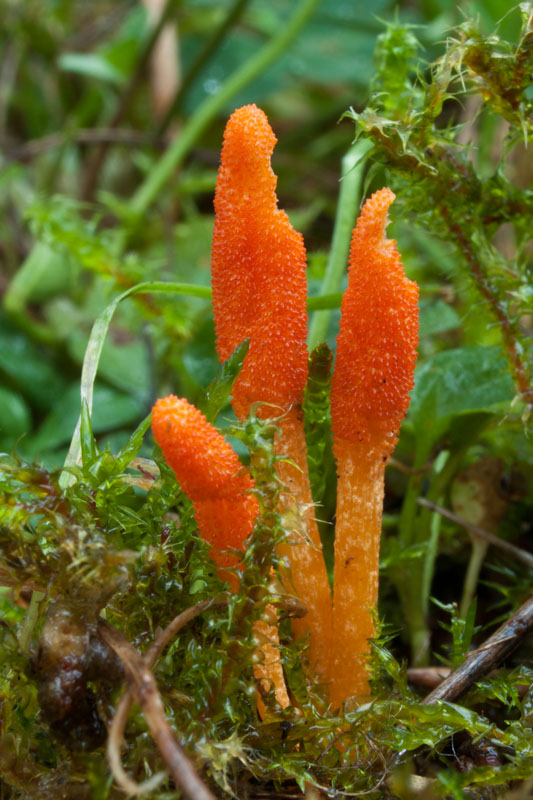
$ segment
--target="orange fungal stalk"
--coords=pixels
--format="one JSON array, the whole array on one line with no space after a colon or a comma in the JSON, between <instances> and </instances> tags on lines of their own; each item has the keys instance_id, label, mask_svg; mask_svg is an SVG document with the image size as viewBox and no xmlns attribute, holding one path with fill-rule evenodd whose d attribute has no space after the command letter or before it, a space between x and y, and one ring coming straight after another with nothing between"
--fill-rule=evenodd
<instances>
[{"instance_id":1,"label":"orange fungal stalk","mask_svg":"<svg viewBox=\"0 0 533 800\"><path fill-rule=\"evenodd\" d=\"M400 425L409 403L409 392L413 385L418 333L417 285L406 278L395 242L385 238L388 210L395 197L390 189L383 188L366 201L353 233L350 255L348 286L342 301L336 360L331 391L331 416L338 475L333 608L333 653L330 694L333 706L338 707L350 696L367 694L369 690L366 669L369 639L375 635L374 618L378 588L378 569L385 466L395 446Z\"/></svg>"},{"instance_id":2,"label":"orange fungal stalk","mask_svg":"<svg viewBox=\"0 0 533 800\"><path fill-rule=\"evenodd\" d=\"M326 678L329 649L327 641L331 620L331 596L317 527L313 517L301 406L307 375L307 313L306 254L302 236L292 228L287 215L277 204L275 176L270 161L277 140L263 111L252 104L235 111L227 122L215 195L215 222L212 253L212 286L218 356L223 362L246 337L250 339L249 351L233 390L233 407L239 419L246 417L252 403L263 403L258 412L262 417L279 417L281 435L276 444L277 454L288 458L294 463L280 462L278 472L299 504L306 509L306 535L294 533L290 544L280 546L280 552L291 563L291 585L307 609L306 617L293 623L296 635L310 633L309 659L315 670Z\"/></svg>"},{"instance_id":3,"label":"orange fungal stalk","mask_svg":"<svg viewBox=\"0 0 533 800\"><path fill-rule=\"evenodd\" d=\"M252 531L259 509L257 499L250 492L254 485L252 478L246 473L236 454L220 433L209 423L203 414L186 400L171 395L157 401L152 412L152 430L167 462L174 472L182 489L192 501L199 533L211 546L210 554L222 578L228 581L233 591L237 591L238 583L234 570L239 567L240 558L233 550L243 550L245 541ZM289 702L279 655L279 640L275 629L276 640L263 643L266 623L260 619L253 628L262 654L261 663L254 665L254 674L267 691L273 685L277 703L286 708ZM264 706L261 699L259 705L264 717ZM268 606L266 613L268 618L271 613Z\"/></svg>"}]
</instances>

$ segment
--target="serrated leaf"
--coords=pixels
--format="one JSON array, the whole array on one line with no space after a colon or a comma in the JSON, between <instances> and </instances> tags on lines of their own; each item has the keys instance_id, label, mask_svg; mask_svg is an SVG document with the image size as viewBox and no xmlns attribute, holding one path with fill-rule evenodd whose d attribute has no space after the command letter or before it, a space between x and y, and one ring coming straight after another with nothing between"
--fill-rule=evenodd
<instances>
[{"instance_id":1,"label":"serrated leaf","mask_svg":"<svg viewBox=\"0 0 533 800\"><path fill-rule=\"evenodd\" d=\"M137 427L127 442L117 455L115 459L115 468L118 474L123 472L137 455L142 446L144 437L151 423L151 414L148 414Z\"/></svg>"},{"instance_id":2,"label":"serrated leaf","mask_svg":"<svg viewBox=\"0 0 533 800\"><path fill-rule=\"evenodd\" d=\"M215 422L221 410L225 407L229 400L234 383L238 376L242 368L246 356L248 352L250 342L249 338L238 345L230 356L224 363L214 381L210 384L205 393L206 401L205 415L210 422Z\"/></svg>"},{"instance_id":3,"label":"serrated leaf","mask_svg":"<svg viewBox=\"0 0 533 800\"><path fill-rule=\"evenodd\" d=\"M433 443L445 433L454 417L464 414L494 411L497 404L510 402L514 395L513 384L506 361L497 348L466 347L439 353L416 370L414 389L412 393L409 417L414 429L419 449L429 450Z\"/></svg>"}]
</instances>

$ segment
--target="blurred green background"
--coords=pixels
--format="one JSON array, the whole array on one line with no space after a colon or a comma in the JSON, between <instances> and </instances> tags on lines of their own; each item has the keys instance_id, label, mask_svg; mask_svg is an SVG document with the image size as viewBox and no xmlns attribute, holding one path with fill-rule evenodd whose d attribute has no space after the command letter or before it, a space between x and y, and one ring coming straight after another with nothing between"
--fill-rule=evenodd
<instances>
[{"instance_id":1,"label":"blurred green background","mask_svg":"<svg viewBox=\"0 0 533 800\"><path fill-rule=\"evenodd\" d=\"M230 95L190 144L180 165L143 210L142 220L132 218L132 205L172 138L179 137L189 118L219 92L227 79L285 26L299 5L293 0L218 2L184 0L162 3L2 0L0 40L0 290L4 296L0 319L0 450L12 449L53 466L62 463L79 411L79 375L86 342L95 317L118 292L141 280L163 279L208 285L213 191L223 128L228 114L241 103L256 102L264 108L279 139L274 159L281 202L305 237L309 252L311 293L318 291L332 234L339 183L340 161L353 138L353 124L338 119L349 106L360 109L368 98L373 69L373 51L385 19L411 23L424 48L420 55L429 62L441 53L446 33L467 14L478 15L486 33L513 3L481 2L404 2L341 0L319 2L290 44L245 87ZM156 395L173 390L194 400L216 370L209 302L193 298L143 298L124 303L112 324L100 367L94 409L94 430L118 447L133 424L147 413ZM462 309L452 277L453 259L445 246L395 219L393 233L404 245L408 273L422 282L422 357L469 340L468 330L478 323ZM154 23L149 20L160 8L168 21L163 70L154 68ZM517 13L505 18L501 33L513 37L520 27Z\"/></svg>"}]
</instances>

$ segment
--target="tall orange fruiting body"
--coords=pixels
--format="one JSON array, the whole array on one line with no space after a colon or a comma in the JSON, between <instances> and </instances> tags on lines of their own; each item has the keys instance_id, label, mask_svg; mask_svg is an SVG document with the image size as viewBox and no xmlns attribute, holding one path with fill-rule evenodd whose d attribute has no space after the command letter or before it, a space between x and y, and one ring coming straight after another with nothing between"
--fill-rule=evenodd
<instances>
[{"instance_id":1,"label":"tall orange fruiting body","mask_svg":"<svg viewBox=\"0 0 533 800\"><path fill-rule=\"evenodd\" d=\"M341 319L331 391L331 413L335 455L338 474L333 607L333 652L330 693L333 706L338 707L350 696L367 694L369 690L366 669L369 639L375 635L373 614L377 602L380 540L385 466L395 446L400 425L409 403L409 392L413 386L418 336L418 286L406 278L395 242L385 238L388 210L395 197L389 188L377 192L365 203L353 233L350 255L348 285L341 306Z\"/></svg>"},{"instance_id":2,"label":"tall orange fruiting body","mask_svg":"<svg viewBox=\"0 0 533 800\"><path fill-rule=\"evenodd\" d=\"M279 417L281 435L276 443L277 453L292 459L293 464L279 462L278 472L298 502L305 510L307 535L294 533L291 543L280 547L282 555L290 561L292 587L307 609L306 617L293 623L296 635L310 633L309 658L314 669L326 678L329 653L328 635L331 623L331 597L318 530L314 520L301 407L307 374L307 313L306 254L302 236L292 228L286 213L277 207L276 180L270 161L277 140L263 111L251 104L235 111L227 122L215 195L215 222L212 252L212 286L218 356L223 362L246 337L250 339L249 351L233 391L233 407L238 417L245 418L252 403L263 403L258 412L261 416Z\"/></svg>"},{"instance_id":3,"label":"tall orange fruiting body","mask_svg":"<svg viewBox=\"0 0 533 800\"><path fill-rule=\"evenodd\" d=\"M212 545L210 554L222 578L228 581L235 592L239 586L235 571L241 559L231 550L243 550L245 541L252 531L259 509L257 499L250 492L254 485L252 478L245 471L236 454L220 433L211 425L200 411L186 400L171 395L157 401L152 412L152 430L167 462L174 472L182 489L192 501L199 534ZM257 620L254 629L262 655L261 662L254 665L254 674L267 691L273 686L277 702L285 709L289 704L279 653L279 639L270 630L271 607L267 607L265 620ZM260 709L264 717L264 705L259 698Z\"/></svg>"}]
</instances>

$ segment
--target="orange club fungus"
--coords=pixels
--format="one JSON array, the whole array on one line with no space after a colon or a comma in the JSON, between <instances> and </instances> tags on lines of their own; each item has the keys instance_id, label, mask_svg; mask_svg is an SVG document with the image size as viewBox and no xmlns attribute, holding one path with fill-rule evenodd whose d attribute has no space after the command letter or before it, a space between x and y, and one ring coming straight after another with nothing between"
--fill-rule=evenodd
<instances>
[{"instance_id":1,"label":"orange club fungus","mask_svg":"<svg viewBox=\"0 0 533 800\"><path fill-rule=\"evenodd\" d=\"M385 187L366 201L352 235L347 289L342 300L340 326L331 392L331 409L334 449L338 473L333 606L333 651L330 692L331 703L336 709L347 697L369 694L366 666L370 640L375 634L374 617L378 591L379 556L385 466L397 442L399 427L409 405L409 392L413 386L418 336L418 286L406 278L395 242L385 238L388 210L396 196Z\"/></svg>"},{"instance_id":2,"label":"orange club fungus","mask_svg":"<svg viewBox=\"0 0 533 800\"><path fill-rule=\"evenodd\" d=\"M210 554L222 579L227 581L234 592L239 588L235 571L240 565L239 550L243 551L247 537L251 534L259 509L257 499L250 492L255 485L230 445L198 409L184 399L171 395L157 401L152 412L152 427L154 438L160 447L167 462L174 472L182 489L192 502L199 533L211 546ZM254 665L254 675L266 691L273 685L276 701L284 708L289 705L279 653L279 640L276 627L271 631L272 606L266 606L264 620L258 620L254 627L262 662ZM259 697L259 709L264 718L266 708Z\"/></svg>"},{"instance_id":3,"label":"orange club fungus","mask_svg":"<svg viewBox=\"0 0 533 800\"><path fill-rule=\"evenodd\" d=\"M261 417L276 417L281 432L276 441L277 470L288 491L281 508L289 512L297 502L303 511L305 531L291 530L287 542L279 546L280 563L290 563L290 574L283 571L284 584L306 605L307 615L293 623L296 636L309 635L308 657L311 667L329 687L332 706L338 709L347 698L369 694L367 667L370 640L375 634L374 616L377 602L380 540L385 466L395 446L413 382L418 334L417 285L406 278L395 242L385 238L388 210L395 196L387 187L375 193L365 204L352 235L347 289L341 305L341 320L331 392L331 417L338 478L333 603L313 510L301 405L307 376L306 254L302 236L293 229L285 212L277 207L276 180L270 161L277 140L264 113L253 104L234 111L226 127L216 190L212 267L213 302L219 360L225 361L242 341L249 339L249 350L232 392L235 415L244 420L253 404ZM235 568L258 511L251 477L244 471L235 453L206 418L186 401L171 397L157 402L153 414L154 435L193 506L200 534L212 545L211 553L220 573L236 590ZM264 618L254 625L263 659L253 672L264 688L273 685L277 702L285 708L289 703L281 666L275 608L267 605Z\"/></svg>"},{"instance_id":4,"label":"orange club fungus","mask_svg":"<svg viewBox=\"0 0 533 800\"><path fill-rule=\"evenodd\" d=\"M212 252L212 286L218 357L223 362L244 339L249 338L250 346L241 372L234 385L232 402L236 415L242 419L248 414L251 404L259 404L259 416L277 417L281 433L276 442L277 455L289 460L279 460L278 473L296 502L304 509L305 532L292 532L287 543L280 545L278 552L291 566L290 577L285 578L289 591L293 589L307 609L306 615L292 624L297 636L310 634L308 656L312 667L323 678L327 678L329 651L328 637L331 624L331 594L317 526L315 521L307 468L307 457L301 406L307 377L307 311L306 252L302 236L292 228L286 212L278 208L276 192L277 178L271 167L271 157L277 140L263 111L253 104L235 110L226 126L215 195L215 221Z\"/></svg>"}]
</instances>

